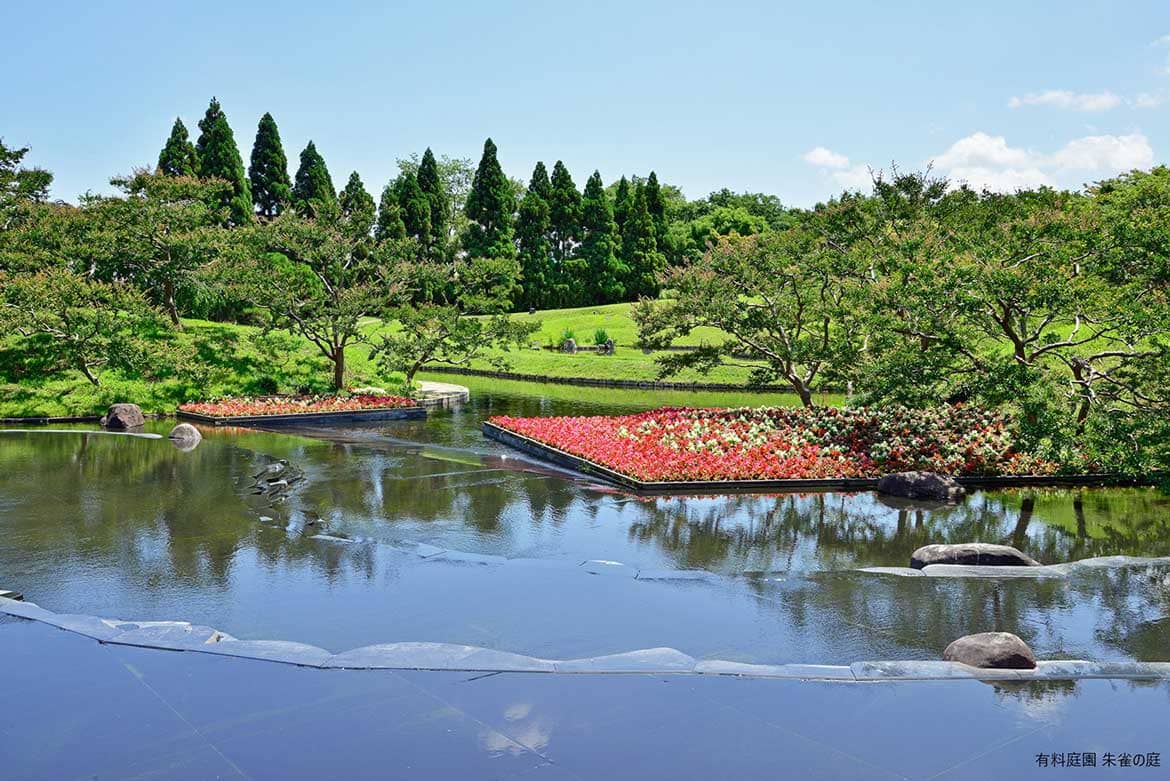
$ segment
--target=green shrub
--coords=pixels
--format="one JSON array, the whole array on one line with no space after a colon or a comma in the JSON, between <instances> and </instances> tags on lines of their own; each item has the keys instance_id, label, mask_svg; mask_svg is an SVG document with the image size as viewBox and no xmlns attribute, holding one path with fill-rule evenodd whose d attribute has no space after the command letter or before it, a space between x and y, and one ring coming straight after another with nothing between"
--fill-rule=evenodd
<instances>
[{"instance_id":1,"label":"green shrub","mask_svg":"<svg viewBox=\"0 0 1170 781\"><path fill-rule=\"evenodd\" d=\"M563 329L561 334L557 339L554 345L558 349L562 348L567 340L572 339L576 340L574 329L567 327Z\"/></svg>"},{"instance_id":2,"label":"green shrub","mask_svg":"<svg viewBox=\"0 0 1170 781\"><path fill-rule=\"evenodd\" d=\"M610 338L608 332L603 328L597 328L594 333L593 338L593 343L598 346L606 344Z\"/></svg>"}]
</instances>

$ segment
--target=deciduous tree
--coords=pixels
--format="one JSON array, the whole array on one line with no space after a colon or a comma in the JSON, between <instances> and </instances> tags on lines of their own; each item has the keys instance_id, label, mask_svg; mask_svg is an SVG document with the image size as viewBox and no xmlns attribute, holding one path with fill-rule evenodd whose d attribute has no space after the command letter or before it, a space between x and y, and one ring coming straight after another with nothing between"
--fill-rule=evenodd
<instances>
[{"instance_id":1,"label":"deciduous tree","mask_svg":"<svg viewBox=\"0 0 1170 781\"><path fill-rule=\"evenodd\" d=\"M270 313L270 327L286 330L308 339L333 366L332 386L337 390L345 388L347 347L368 340L361 326L364 318L384 316L407 292L400 273L403 266L365 251L365 242L355 237L334 202L317 201L315 218L307 219L290 212L254 229L256 252L226 271L237 291L255 306Z\"/></svg>"},{"instance_id":2,"label":"deciduous tree","mask_svg":"<svg viewBox=\"0 0 1170 781\"><path fill-rule=\"evenodd\" d=\"M388 331L374 351L385 370L404 373L409 384L420 369L429 363L464 367L479 357L499 369L507 366L506 353L511 346L521 344L540 324L511 319L505 314L512 299L518 274L517 261L512 258L472 258L460 266L457 274L449 267L430 264L416 264L408 270L415 292L426 291L423 296L401 306L390 314L397 326Z\"/></svg>"},{"instance_id":3,"label":"deciduous tree","mask_svg":"<svg viewBox=\"0 0 1170 781\"><path fill-rule=\"evenodd\" d=\"M854 270L854 258L825 242L816 226L812 224L784 233L723 237L692 265L670 269L665 283L671 294L667 301L642 300L633 310L642 345L660 350L699 327L715 327L728 335L727 340L686 352L670 353L658 359L661 376L668 376L686 368L708 370L719 364L742 364L752 368L751 381L762 384L780 381L789 384L804 406L812 406L818 381L840 382L848 375L864 344L868 322L864 306L864 277Z\"/></svg>"}]
</instances>

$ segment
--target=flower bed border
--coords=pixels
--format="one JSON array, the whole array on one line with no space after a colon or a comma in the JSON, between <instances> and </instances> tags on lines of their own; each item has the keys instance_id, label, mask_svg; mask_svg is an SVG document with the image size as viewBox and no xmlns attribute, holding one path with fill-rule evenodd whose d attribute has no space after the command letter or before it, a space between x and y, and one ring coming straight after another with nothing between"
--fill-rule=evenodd
<instances>
[{"instance_id":1,"label":"flower bed border","mask_svg":"<svg viewBox=\"0 0 1170 781\"><path fill-rule=\"evenodd\" d=\"M423 419L427 417L427 407L420 405L364 410L353 410L265 415L229 416L211 416L177 409L175 417L216 426L231 425L268 425L285 426L289 425L328 423L365 422L388 420Z\"/></svg>"},{"instance_id":2,"label":"flower bed border","mask_svg":"<svg viewBox=\"0 0 1170 781\"><path fill-rule=\"evenodd\" d=\"M748 493L826 491L871 491L876 489L879 478L823 478L699 481L643 481L616 471L603 465L485 421L482 430L484 436L529 455L639 493L654 494L686 493L700 491L706 493ZM1157 482L1157 476L1151 475L1143 478L1111 473L1094 474L983 476L960 476L956 478L964 486L974 488L1046 487L1075 486L1147 486Z\"/></svg>"}]
</instances>

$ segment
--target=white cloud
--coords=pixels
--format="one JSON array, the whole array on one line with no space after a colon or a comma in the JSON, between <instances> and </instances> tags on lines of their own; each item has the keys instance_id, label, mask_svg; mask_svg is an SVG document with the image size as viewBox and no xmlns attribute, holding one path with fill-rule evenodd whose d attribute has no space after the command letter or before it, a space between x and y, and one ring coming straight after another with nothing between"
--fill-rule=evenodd
<instances>
[{"instance_id":1,"label":"white cloud","mask_svg":"<svg viewBox=\"0 0 1170 781\"><path fill-rule=\"evenodd\" d=\"M1053 186L1053 181L1040 169L1033 167L1019 169L1013 168L999 169L975 166L951 168L945 172L953 184L965 184L976 190L987 190L997 192L1012 192L1022 189L1031 189L1042 186Z\"/></svg>"},{"instance_id":2,"label":"white cloud","mask_svg":"<svg viewBox=\"0 0 1170 781\"><path fill-rule=\"evenodd\" d=\"M998 169L1026 167L1034 163L1034 154L1027 150L1010 147L1003 136L994 136L981 132L976 132L956 142L945 152L935 157L934 161L937 166L947 169L958 168L974 168Z\"/></svg>"},{"instance_id":3,"label":"white cloud","mask_svg":"<svg viewBox=\"0 0 1170 781\"><path fill-rule=\"evenodd\" d=\"M862 164L832 172L832 179L842 188L849 191L860 191L868 194L873 188L873 174L869 165Z\"/></svg>"},{"instance_id":4,"label":"white cloud","mask_svg":"<svg viewBox=\"0 0 1170 781\"><path fill-rule=\"evenodd\" d=\"M1122 98L1107 90L1099 93L1077 93L1067 90L1049 90L1044 92L1027 94L1021 97L1012 97L1008 104L1012 109L1028 106L1045 106L1087 112L1094 112L1110 110L1122 104Z\"/></svg>"},{"instance_id":5,"label":"white cloud","mask_svg":"<svg viewBox=\"0 0 1170 781\"><path fill-rule=\"evenodd\" d=\"M1154 152L1147 137L1139 132L1123 135L1090 135L1070 140L1054 152L1048 153L1010 145L1004 136L994 136L984 132L975 132L957 141L930 161L937 173L946 177L955 185L966 184L974 189L1007 192L1044 186L1061 187L1077 187L1085 181L1085 177L1103 178L1136 168L1149 168L1154 162ZM805 161L821 170L824 177L838 188L853 191L870 192L874 173L867 164L853 164L847 156L820 146L802 156Z\"/></svg>"},{"instance_id":6,"label":"white cloud","mask_svg":"<svg viewBox=\"0 0 1170 781\"><path fill-rule=\"evenodd\" d=\"M849 161L848 157L832 151L825 147L818 146L805 153L802 157L807 163L819 167L834 169L843 169L849 167Z\"/></svg>"},{"instance_id":7,"label":"white cloud","mask_svg":"<svg viewBox=\"0 0 1170 781\"><path fill-rule=\"evenodd\" d=\"M867 164L852 164L848 157L822 146L817 146L802 155L802 159L809 164L820 169L839 187L845 190L867 192L871 191L873 178L870 168Z\"/></svg>"},{"instance_id":8,"label":"white cloud","mask_svg":"<svg viewBox=\"0 0 1170 781\"><path fill-rule=\"evenodd\" d=\"M1152 166L1154 154L1147 138L1141 132L1125 135L1093 135L1071 140L1054 153L1048 154L1009 145L1004 137L977 132L954 143L944 152L933 159L935 167L955 183L966 183L974 188L998 191L1009 191L1040 186L1070 186L1078 183L1078 177L1088 172L1101 176L1108 176L1122 171Z\"/></svg>"},{"instance_id":9,"label":"white cloud","mask_svg":"<svg viewBox=\"0 0 1170 781\"><path fill-rule=\"evenodd\" d=\"M1151 166L1155 156L1147 138L1141 132L1123 136L1106 135L1088 136L1070 141L1051 157L1051 164L1058 169L1114 172Z\"/></svg>"}]
</instances>

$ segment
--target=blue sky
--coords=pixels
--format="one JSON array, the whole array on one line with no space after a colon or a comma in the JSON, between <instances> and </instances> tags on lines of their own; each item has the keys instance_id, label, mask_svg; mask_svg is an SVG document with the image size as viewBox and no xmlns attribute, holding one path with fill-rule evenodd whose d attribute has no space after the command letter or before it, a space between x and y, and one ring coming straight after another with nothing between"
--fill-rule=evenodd
<instances>
[{"instance_id":1,"label":"blue sky","mask_svg":"<svg viewBox=\"0 0 1170 781\"><path fill-rule=\"evenodd\" d=\"M720 187L774 193L790 204L806 205L867 180L867 166L916 168L933 159L941 172L998 189L1045 183L1071 187L1123 170L1167 161L1170 150L1170 8L1164 0L1125 2L779 2L731 0L720 2L444 2L218 3L44 2L6 7L0 135L6 143L33 147L28 160L55 172L54 196L71 200L86 190L104 191L109 176L154 162L176 115L193 131L212 94L221 99L246 162L258 119L265 110L275 115L292 165L307 140L314 139L339 187L355 168L375 194L396 171L395 159L431 146L438 154L478 158L485 136L494 138L507 173L526 180L535 161L563 159L580 187L594 167L607 179L652 170L693 198Z\"/></svg>"}]
</instances>

